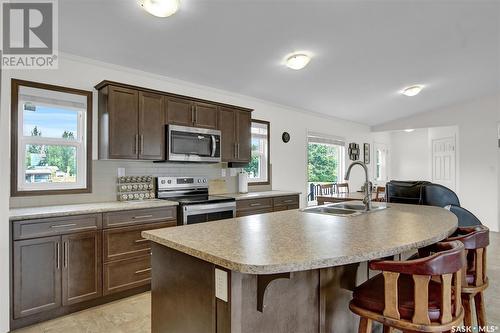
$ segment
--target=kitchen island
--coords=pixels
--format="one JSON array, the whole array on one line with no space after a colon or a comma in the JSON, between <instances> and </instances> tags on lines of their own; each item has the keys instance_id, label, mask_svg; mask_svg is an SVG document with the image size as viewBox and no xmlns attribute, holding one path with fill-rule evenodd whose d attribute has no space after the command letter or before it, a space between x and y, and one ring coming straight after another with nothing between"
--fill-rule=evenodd
<instances>
[{"instance_id":1,"label":"kitchen island","mask_svg":"<svg viewBox=\"0 0 500 333\"><path fill-rule=\"evenodd\" d=\"M366 261L402 253L440 241L453 232L457 226L457 218L447 210L436 207L395 204L389 204L388 209L349 217L307 213L295 210L263 214L208 223L142 232L143 236L153 241L152 256L152 332L181 332L185 333L228 332L236 333L257 332L355 332L357 318L349 313L348 306L352 289L367 277L366 265L361 269Z\"/></svg>"}]
</instances>

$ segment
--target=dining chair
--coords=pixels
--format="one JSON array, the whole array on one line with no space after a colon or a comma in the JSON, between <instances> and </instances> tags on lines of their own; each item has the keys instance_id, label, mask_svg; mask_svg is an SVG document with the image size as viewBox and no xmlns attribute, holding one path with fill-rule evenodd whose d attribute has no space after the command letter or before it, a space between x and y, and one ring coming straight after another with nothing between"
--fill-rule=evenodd
<instances>
[{"instance_id":1,"label":"dining chair","mask_svg":"<svg viewBox=\"0 0 500 333\"><path fill-rule=\"evenodd\" d=\"M350 193L349 186L349 184L347 183L337 183L336 185L337 193ZM341 190L342 188L342 192Z\"/></svg>"},{"instance_id":2,"label":"dining chair","mask_svg":"<svg viewBox=\"0 0 500 333\"><path fill-rule=\"evenodd\" d=\"M385 196L385 187L381 186L377 186L376 189L376 195L374 201L383 202L385 202L386 201Z\"/></svg>"},{"instance_id":3,"label":"dining chair","mask_svg":"<svg viewBox=\"0 0 500 333\"><path fill-rule=\"evenodd\" d=\"M333 186L335 185L332 183L328 183L330 184L321 184L320 187L320 194L323 195L332 195L334 191Z\"/></svg>"}]
</instances>

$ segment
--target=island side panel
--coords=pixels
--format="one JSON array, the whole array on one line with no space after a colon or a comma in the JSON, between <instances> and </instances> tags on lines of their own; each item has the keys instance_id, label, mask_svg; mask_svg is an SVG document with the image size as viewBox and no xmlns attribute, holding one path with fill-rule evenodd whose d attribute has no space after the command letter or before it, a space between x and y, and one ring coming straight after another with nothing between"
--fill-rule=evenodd
<instances>
[{"instance_id":1,"label":"island side panel","mask_svg":"<svg viewBox=\"0 0 500 333\"><path fill-rule=\"evenodd\" d=\"M237 272L232 272L231 279L231 333L279 332L319 333L319 270L311 270L310 271L292 272L289 279L276 279L267 286L264 297L264 308L262 313L257 310L257 275L242 274Z\"/></svg>"},{"instance_id":2,"label":"island side panel","mask_svg":"<svg viewBox=\"0 0 500 333\"><path fill-rule=\"evenodd\" d=\"M214 275L214 265L193 257L157 244L152 243L152 324L152 333L205 333L216 332L216 311Z\"/></svg>"}]
</instances>

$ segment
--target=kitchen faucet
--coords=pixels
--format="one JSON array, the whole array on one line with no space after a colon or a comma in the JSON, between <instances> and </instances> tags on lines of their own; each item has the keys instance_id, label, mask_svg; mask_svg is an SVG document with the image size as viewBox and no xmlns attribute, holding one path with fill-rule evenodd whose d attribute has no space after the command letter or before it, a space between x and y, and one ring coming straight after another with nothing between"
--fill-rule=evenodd
<instances>
[{"instance_id":1,"label":"kitchen faucet","mask_svg":"<svg viewBox=\"0 0 500 333\"><path fill-rule=\"evenodd\" d=\"M351 163L348 168L344 179L347 181L349 179L352 167L356 165L360 165L364 170L365 174L365 196L363 200L363 202L365 206L365 211L369 211L372 209L371 198L371 188L369 180L368 169L365 163L364 163L360 161L356 161L352 163Z\"/></svg>"}]
</instances>

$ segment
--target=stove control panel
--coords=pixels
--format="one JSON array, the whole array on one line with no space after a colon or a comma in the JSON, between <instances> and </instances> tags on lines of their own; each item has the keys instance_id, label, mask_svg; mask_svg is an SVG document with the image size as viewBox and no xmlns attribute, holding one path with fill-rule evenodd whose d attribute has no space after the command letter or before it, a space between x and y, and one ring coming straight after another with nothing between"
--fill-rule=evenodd
<instances>
[{"instance_id":1,"label":"stove control panel","mask_svg":"<svg viewBox=\"0 0 500 333\"><path fill-rule=\"evenodd\" d=\"M204 188L208 187L208 179L205 177L201 177L195 176L197 177L158 177L158 190L178 189L187 188L198 188L202 187Z\"/></svg>"}]
</instances>

